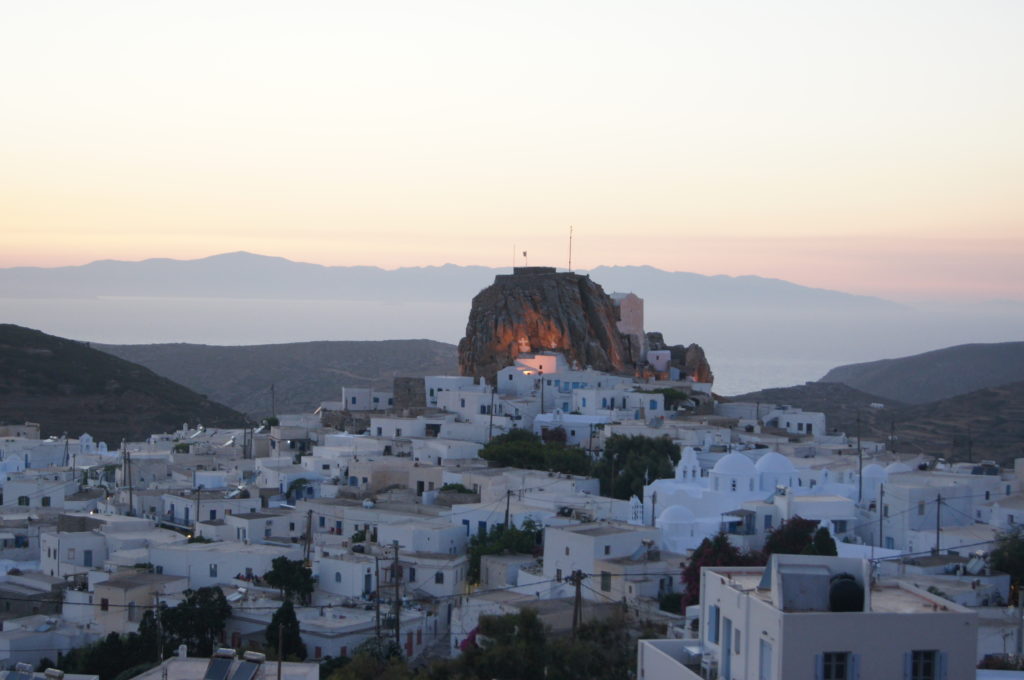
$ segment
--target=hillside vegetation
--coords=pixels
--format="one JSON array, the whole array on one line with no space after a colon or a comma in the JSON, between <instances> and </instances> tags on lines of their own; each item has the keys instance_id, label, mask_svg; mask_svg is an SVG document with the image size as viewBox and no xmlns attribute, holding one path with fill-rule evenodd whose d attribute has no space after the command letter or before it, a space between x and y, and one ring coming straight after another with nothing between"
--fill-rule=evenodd
<instances>
[{"instance_id":1,"label":"hillside vegetation","mask_svg":"<svg viewBox=\"0 0 1024 680\"><path fill-rule=\"evenodd\" d=\"M945 457L950 460L991 459L1006 463L1024 455L1024 381L983 389L926 404L907 405L864 393L838 383L810 383L800 386L765 390L729 398L733 400L784 404L825 413L829 428L855 435L858 430L865 439L888 441L894 436L897 451ZM884 408L871 407L872 403L883 404Z\"/></svg>"},{"instance_id":2,"label":"hillside vegetation","mask_svg":"<svg viewBox=\"0 0 1024 680\"><path fill-rule=\"evenodd\" d=\"M840 366L831 370L822 378L822 382L842 383L863 391L910 404L923 404L983 389L1024 381L1024 342L1001 343L961 345L900 358Z\"/></svg>"},{"instance_id":3,"label":"hillside vegetation","mask_svg":"<svg viewBox=\"0 0 1024 680\"><path fill-rule=\"evenodd\" d=\"M71 437L86 432L114 447L122 437L132 440L143 439L151 434L176 430L185 422L217 427L241 426L243 419L241 414L141 366L92 348L88 344L53 336L31 329L3 323L0 327L0 421L12 423L28 421L40 422L44 436L66 433Z\"/></svg>"},{"instance_id":4,"label":"hillside vegetation","mask_svg":"<svg viewBox=\"0 0 1024 680\"><path fill-rule=\"evenodd\" d=\"M274 385L274 398L277 413L311 412L324 400L340 400L342 387L374 387L390 389L395 376L419 376L458 373L457 354L455 345L427 340L387 340L383 341L326 341L245 346L219 346L181 343L140 345L93 345L98 349L147 367L157 373L254 417L268 416L273 406L270 385Z\"/></svg>"}]
</instances>

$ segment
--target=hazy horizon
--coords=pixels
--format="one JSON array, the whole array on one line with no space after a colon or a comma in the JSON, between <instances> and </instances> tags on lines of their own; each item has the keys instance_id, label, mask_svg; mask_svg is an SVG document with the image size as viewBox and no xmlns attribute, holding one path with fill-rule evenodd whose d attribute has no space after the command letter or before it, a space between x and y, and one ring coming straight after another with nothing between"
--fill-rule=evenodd
<instances>
[{"instance_id":1,"label":"hazy horizon","mask_svg":"<svg viewBox=\"0 0 1024 680\"><path fill-rule=\"evenodd\" d=\"M1016 86L1024 66L1024 4L1010 0L872 2L793 0L774 2L526 2L504 7L455 1L373 4L312 0L299 6L270 0L235 0L199 5L131 0L38 0L2 8L0 55L9 65L0 117L6 160L0 167L0 206L6 236L0 266L69 264L101 259L188 258L244 249L329 265L509 265L526 250L531 264L567 266L569 225L574 225L573 268L638 264L705 274L756 275L901 301L1021 299L1024 287L1024 209L1018 178L1024 175L1024 89Z\"/></svg>"},{"instance_id":2,"label":"hazy horizon","mask_svg":"<svg viewBox=\"0 0 1024 680\"><path fill-rule=\"evenodd\" d=\"M19 270L3 268L5 287L22 293L14 296L0 294L0 319L64 337L109 344L191 343L221 345L244 345L337 340L430 339L455 344L463 335L473 296L505 268L460 267L378 272L346 268L328 269L268 256L227 254L195 261L95 263L92 267L22 270L29 278L18 277ZM959 344L1024 339L1024 302L1006 302L903 305L761 278L710 277L645 268L596 268L591 277L608 291L633 292L645 299L646 329L660 331L673 344L700 343L710 358L720 394L732 394L816 380L837 365L910 355Z\"/></svg>"}]
</instances>

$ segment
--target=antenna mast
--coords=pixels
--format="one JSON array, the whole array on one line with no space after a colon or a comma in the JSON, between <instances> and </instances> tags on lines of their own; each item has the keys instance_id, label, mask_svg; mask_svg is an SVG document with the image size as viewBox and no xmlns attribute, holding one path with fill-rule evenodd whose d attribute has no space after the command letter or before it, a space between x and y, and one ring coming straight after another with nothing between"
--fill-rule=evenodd
<instances>
[{"instance_id":1,"label":"antenna mast","mask_svg":"<svg viewBox=\"0 0 1024 680\"><path fill-rule=\"evenodd\" d=\"M568 263L568 269L571 273L572 269L572 245L573 231L573 227L574 226L570 225L569 232L569 240Z\"/></svg>"}]
</instances>

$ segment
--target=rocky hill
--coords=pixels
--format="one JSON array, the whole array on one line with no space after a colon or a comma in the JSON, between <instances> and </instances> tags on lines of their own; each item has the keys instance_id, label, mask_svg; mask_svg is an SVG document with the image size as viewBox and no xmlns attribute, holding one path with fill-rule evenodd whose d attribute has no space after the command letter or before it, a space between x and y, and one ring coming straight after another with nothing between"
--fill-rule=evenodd
<instances>
[{"instance_id":1,"label":"rocky hill","mask_svg":"<svg viewBox=\"0 0 1024 680\"><path fill-rule=\"evenodd\" d=\"M897 450L945 457L950 460L991 459L1006 463L1024 455L1024 381L984 389L925 404L908 405L865 393L839 383L816 382L787 388L770 389L729 398L733 400L784 404L825 413L830 431L836 429L852 435L859 431L864 438L885 441L894 435Z\"/></svg>"},{"instance_id":2,"label":"rocky hill","mask_svg":"<svg viewBox=\"0 0 1024 680\"><path fill-rule=\"evenodd\" d=\"M205 394L254 418L266 416L271 412L271 386L273 385L277 413L312 412L322 401L340 399L342 386L391 388L394 376L417 376L456 373L456 354L454 345L427 340L389 340L384 341L326 341L245 346L218 346L180 343L139 345L93 345L104 351L147 367L157 373Z\"/></svg>"},{"instance_id":3,"label":"rocky hill","mask_svg":"<svg viewBox=\"0 0 1024 680\"><path fill-rule=\"evenodd\" d=\"M44 436L67 434L74 437L86 432L114 447L123 438L139 440L151 434L176 430L185 422L218 427L240 426L244 420L241 414L154 373L149 369L97 350L87 344L50 335L31 329L4 323L0 328L0 421L12 423L28 421L39 422Z\"/></svg>"},{"instance_id":4,"label":"rocky hill","mask_svg":"<svg viewBox=\"0 0 1024 680\"><path fill-rule=\"evenodd\" d=\"M623 311L627 302L617 302L588 276L546 267L516 268L512 275L497 275L493 284L474 296L465 335L459 344L459 367L462 374L491 379L501 369L512 364L520 354L554 351L562 353L572 365L614 373L634 373L643 361L648 348L671 349L672 363L685 373L705 380L711 378L711 369L700 346L668 346L659 333L643 334L642 311L635 309L622 328L619 322L632 313Z\"/></svg>"},{"instance_id":5,"label":"rocky hill","mask_svg":"<svg viewBox=\"0 0 1024 680\"><path fill-rule=\"evenodd\" d=\"M910 404L922 404L986 388L998 386L1024 380L1024 341L986 344L967 344L900 358L840 366L831 370L822 378L822 382L838 382L871 393Z\"/></svg>"},{"instance_id":6,"label":"rocky hill","mask_svg":"<svg viewBox=\"0 0 1024 680\"><path fill-rule=\"evenodd\" d=\"M512 364L518 355L549 350L562 352L570 363L606 372L621 373L627 371L637 359L618 330L615 305L602 288L587 276L570 273L556 273L553 268L519 268L513 275L498 275L493 284L474 296L464 339L459 342L459 367L462 374L492 378L498 370Z\"/></svg>"}]
</instances>

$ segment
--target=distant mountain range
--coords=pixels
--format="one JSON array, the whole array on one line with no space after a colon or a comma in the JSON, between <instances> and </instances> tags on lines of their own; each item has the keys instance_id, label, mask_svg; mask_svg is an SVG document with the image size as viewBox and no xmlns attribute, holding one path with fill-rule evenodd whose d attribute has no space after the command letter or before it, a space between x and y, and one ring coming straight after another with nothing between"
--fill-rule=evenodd
<instances>
[{"instance_id":1,"label":"distant mountain range","mask_svg":"<svg viewBox=\"0 0 1024 680\"><path fill-rule=\"evenodd\" d=\"M420 300L468 302L474 294L491 283L496 274L509 273L510 269L451 265L389 269L366 266L324 266L238 251L194 260L151 259L132 261L99 260L85 265L49 268L17 267L0 269L0 297L32 298L67 297L201 297L261 299L381 300ZM646 266L602 266L586 272L607 291L639 291L650 300L679 300L679 291L712 304L846 304L892 308L898 305L881 299L801 286L785 281L754 276L708 276L684 272L669 272Z\"/></svg>"},{"instance_id":2,"label":"distant mountain range","mask_svg":"<svg viewBox=\"0 0 1024 680\"><path fill-rule=\"evenodd\" d=\"M181 343L227 346L279 344L318 341L370 341L421 337L454 345L464 334L473 296L510 269L451 265L386 269L362 266L323 266L240 252L192 260L153 259L137 262L100 261L81 266L48 268L22 267L0 269L0 319L63 337L117 345ZM721 393L733 394L776 385L790 385L817 378L831 367L880 358L906 355L969 342L999 342L1024 338L1024 303L1008 301L963 305L950 304L908 305L754 276L709 276L637 266L601 266L586 272L608 292L634 292L645 300L645 328L662 332L668 344L699 344L705 350Z\"/></svg>"},{"instance_id":3,"label":"distant mountain range","mask_svg":"<svg viewBox=\"0 0 1024 680\"><path fill-rule=\"evenodd\" d=\"M923 404L985 388L994 387L1024 380L1024 342L961 345L906 357L840 366L832 369L822 378L821 382L837 382L890 399L912 404Z\"/></svg>"},{"instance_id":4,"label":"distant mountain range","mask_svg":"<svg viewBox=\"0 0 1024 680\"><path fill-rule=\"evenodd\" d=\"M11 423L39 422L44 436L67 434L73 438L88 431L97 441L106 441L111 448L117 446L121 439L142 440L151 434L174 431L184 423L221 427L241 426L244 420L242 415L145 368L92 348L84 343L57 337L11 324L1 324L0 329L0 421Z\"/></svg>"},{"instance_id":5,"label":"distant mountain range","mask_svg":"<svg viewBox=\"0 0 1024 680\"><path fill-rule=\"evenodd\" d=\"M373 387L391 389L394 376L420 376L458 373L456 348L452 345L428 340L390 340L386 341L329 341L247 346L216 346L185 344L121 345L92 345L98 349L149 368L159 374L226 404L255 418L268 415L275 406L277 413L312 412L322 401L340 400L342 387Z\"/></svg>"}]
</instances>

